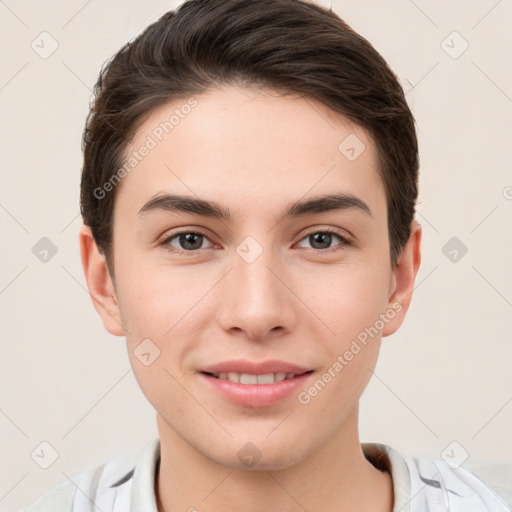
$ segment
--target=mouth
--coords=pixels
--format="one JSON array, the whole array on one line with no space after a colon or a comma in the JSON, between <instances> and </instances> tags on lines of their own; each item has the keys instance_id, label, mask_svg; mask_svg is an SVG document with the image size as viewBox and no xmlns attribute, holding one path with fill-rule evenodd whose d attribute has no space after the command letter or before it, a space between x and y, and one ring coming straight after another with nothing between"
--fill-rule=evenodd
<instances>
[{"instance_id":1,"label":"mouth","mask_svg":"<svg viewBox=\"0 0 512 512\"><path fill-rule=\"evenodd\" d=\"M248 408L266 408L280 404L290 399L308 385L314 374L314 370L302 370L294 372L280 372L250 373L230 371L221 371L217 372L207 371L198 372L202 382L209 391L223 400L236 406Z\"/></svg>"},{"instance_id":2,"label":"mouth","mask_svg":"<svg viewBox=\"0 0 512 512\"><path fill-rule=\"evenodd\" d=\"M201 373L220 380L226 380L235 383L247 385L257 385L255 384L266 385L273 384L281 381L293 379L299 376L311 373L313 370L297 373L287 372L289 373L281 372L260 374L256 374L232 372L221 372L217 373L211 372L201 372Z\"/></svg>"}]
</instances>

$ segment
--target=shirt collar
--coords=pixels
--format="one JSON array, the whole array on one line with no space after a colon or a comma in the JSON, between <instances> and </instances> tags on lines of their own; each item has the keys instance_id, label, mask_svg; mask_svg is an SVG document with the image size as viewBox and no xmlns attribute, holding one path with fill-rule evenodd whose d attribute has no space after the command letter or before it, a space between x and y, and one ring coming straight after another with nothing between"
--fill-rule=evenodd
<instances>
[{"instance_id":1,"label":"shirt collar","mask_svg":"<svg viewBox=\"0 0 512 512\"><path fill-rule=\"evenodd\" d=\"M131 496L130 503L130 512L158 512L156 503L155 488L157 466L160 460L160 441L157 437L147 446L135 468L132 480Z\"/></svg>"},{"instance_id":2,"label":"shirt collar","mask_svg":"<svg viewBox=\"0 0 512 512\"><path fill-rule=\"evenodd\" d=\"M410 476L406 462L402 456L390 446L378 443L361 443L362 450L365 456L376 468L390 473L393 483L394 499L393 512L410 512L410 493L411 485ZM156 476L158 465L160 461L160 441L157 437L147 446L135 468L132 481L130 508L130 512L158 512L155 493Z\"/></svg>"},{"instance_id":3,"label":"shirt collar","mask_svg":"<svg viewBox=\"0 0 512 512\"><path fill-rule=\"evenodd\" d=\"M392 480L394 496L394 503L392 512L410 512L410 500L411 480L409 470L405 459L394 449L387 445L379 443L360 443L365 456L376 468L390 473Z\"/></svg>"}]
</instances>

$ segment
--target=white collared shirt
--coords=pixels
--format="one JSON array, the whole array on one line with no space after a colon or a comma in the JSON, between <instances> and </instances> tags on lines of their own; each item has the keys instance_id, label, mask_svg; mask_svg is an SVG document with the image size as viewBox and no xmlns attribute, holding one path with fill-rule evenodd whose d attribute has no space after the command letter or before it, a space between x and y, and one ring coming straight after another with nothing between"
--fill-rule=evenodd
<instances>
[{"instance_id":1,"label":"white collared shirt","mask_svg":"<svg viewBox=\"0 0 512 512\"><path fill-rule=\"evenodd\" d=\"M364 455L376 468L390 472L393 481L394 501L393 512L510 512L512 508L512 464L491 464L475 466L469 470L462 466L456 467L439 458L419 457L403 457L390 446L378 443L361 443ZM155 477L160 458L160 442L157 437L146 448L135 467L128 467L126 460L113 459L98 467L61 484L46 493L35 502L20 512L124 512L158 512L155 494ZM201 504L197 503L195 508L201 510Z\"/></svg>"}]
</instances>

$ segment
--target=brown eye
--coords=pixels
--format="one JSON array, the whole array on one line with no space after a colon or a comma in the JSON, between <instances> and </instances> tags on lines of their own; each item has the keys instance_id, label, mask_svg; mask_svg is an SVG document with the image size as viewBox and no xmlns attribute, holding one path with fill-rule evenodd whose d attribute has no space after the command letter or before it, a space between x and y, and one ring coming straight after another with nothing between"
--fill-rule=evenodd
<instances>
[{"instance_id":1,"label":"brown eye","mask_svg":"<svg viewBox=\"0 0 512 512\"><path fill-rule=\"evenodd\" d=\"M202 247L204 241L209 239L204 235L200 233L189 231L182 231L171 235L164 240L163 240L162 244L168 247L170 252L195 252L205 247ZM177 246L172 243L170 243L176 239Z\"/></svg>"},{"instance_id":2,"label":"brown eye","mask_svg":"<svg viewBox=\"0 0 512 512\"><path fill-rule=\"evenodd\" d=\"M348 239L337 232L329 229L325 229L312 232L305 236L301 241L306 240L311 244L311 248L318 251L326 252L339 250L339 249L351 244ZM336 244L334 249L331 244L336 241L337 238L341 243Z\"/></svg>"}]
</instances>

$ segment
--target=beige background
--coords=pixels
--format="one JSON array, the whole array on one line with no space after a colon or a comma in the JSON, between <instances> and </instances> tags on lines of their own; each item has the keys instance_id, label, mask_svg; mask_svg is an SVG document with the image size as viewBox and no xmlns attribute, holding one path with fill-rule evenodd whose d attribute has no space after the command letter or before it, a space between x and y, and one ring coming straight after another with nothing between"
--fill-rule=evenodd
<instances>
[{"instance_id":1,"label":"beige background","mask_svg":"<svg viewBox=\"0 0 512 512\"><path fill-rule=\"evenodd\" d=\"M388 443L406 455L441 456L451 442L457 456L468 452L467 464L483 460L512 462L512 390L511 367L512 353L512 171L512 67L512 1L335 0L332 8L381 52L403 82L418 125L421 153L419 222L424 226L423 259L410 312L400 331L384 340L375 375L363 395L361 410L361 440ZM63 480L120 455L136 461L147 443L156 435L155 418L131 372L123 339L106 333L88 295L78 251L79 207L80 141L92 88L102 63L146 25L180 2L156 0L72 0L68 1L0 0L1 67L0 71L1 145L0 223L2 244L0 274L1 349L0 366L0 511L16 510ZM58 451L58 459L47 469L40 468L30 456L44 440ZM45 30L59 43L56 51L44 60L30 45ZM42 237L48 237L59 251L43 264L31 250ZM450 261L441 249L454 236L469 249L457 262ZM466 42L470 45L458 58L454 58Z\"/></svg>"}]
</instances>

